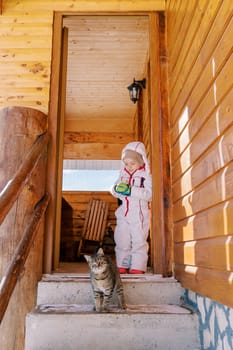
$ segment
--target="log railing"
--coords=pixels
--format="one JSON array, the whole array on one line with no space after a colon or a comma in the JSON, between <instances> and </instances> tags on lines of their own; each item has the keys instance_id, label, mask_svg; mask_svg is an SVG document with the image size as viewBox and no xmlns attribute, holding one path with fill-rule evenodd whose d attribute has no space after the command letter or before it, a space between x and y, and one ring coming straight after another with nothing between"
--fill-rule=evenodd
<instances>
[{"instance_id":1,"label":"log railing","mask_svg":"<svg viewBox=\"0 0 233 350\"><path fill-rule=\"evenodd\" d=\"M2 278L0 286L0 323L3 318L10 299L22 270L26 261L32 245L45 212L49 201L49 197L46 193L41 200L37 204L33 211L31 219L18 244L8 266L5 274ZM2 223L22 191L24 187L30 179L31 175L48 143L48 134L46 133L37 138L31 149L26 156L22 164L19 168L15 175L7 184L0 194L0 224Z\"/></svg>"},{"instance_id":2,"label":"log railing","mask_svg":"<svg viewBox=\"0 0 233 350\"><path fill-rule=\"evenodd\" d=\"M6 185L0 194L0 225L4 219L25 185L28 181L41 155L42 151L48 143L48 133L40 135L35 142L32 148L26 156L24 161L18 170L13 178Z\"/></svg>"}]
</instances>

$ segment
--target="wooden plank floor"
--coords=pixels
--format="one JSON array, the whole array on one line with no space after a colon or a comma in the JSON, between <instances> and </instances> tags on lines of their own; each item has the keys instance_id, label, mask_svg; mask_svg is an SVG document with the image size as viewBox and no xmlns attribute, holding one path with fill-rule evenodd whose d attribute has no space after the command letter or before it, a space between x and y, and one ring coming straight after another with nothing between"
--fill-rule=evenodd
<instances>
[{"instance_id":1,"label":"wooden plank floor","mask_svg":"<svg viewBox=\"0 0 233 350\"><path fill-rule=\"evenodd\" d=\"M59 266L53 273L70 274L89 274L89 268L86 262L61 262L60 261ZM147 270L146 274L150 274L153 273L151 267L148 267Z\"/></svg>"},{"instance_id":2,"label":"wooden plank floor","mask_svg":"<svg viewBox=\"0 0 233 350\"><path fill-rule=\"evenodd\" d=\"M89 269L87 263L85 262L60 262L59 265L59 267L53 272L58 273L78 273L82 274L85 273L89 273Z\"/></svg>"}]
</instances>

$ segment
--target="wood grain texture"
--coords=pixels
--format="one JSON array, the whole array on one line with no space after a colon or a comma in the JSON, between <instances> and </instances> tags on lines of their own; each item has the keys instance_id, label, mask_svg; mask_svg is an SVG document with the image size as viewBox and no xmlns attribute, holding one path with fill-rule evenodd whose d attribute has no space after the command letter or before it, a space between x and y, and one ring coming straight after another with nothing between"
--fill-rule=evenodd
<instances>
[{"instance_id":1,"label":"wood grain texture","mask_svg":"<svg viewBox=\"0 0 233 350\"><path fill-rule=\"evenodd\" d=\"M44 12L48 13L53 10L58 11L65 11L66 13L79 12L99 12L101 7L101 11L114 11L118 12L133 11L159 11L159 10L163 11L165 8L165 0L147 0L146 2L143 0L124 0L119 7L119 0L110 0L112 1L99 0L96 3L96 0L59 0L55 3L51 0L49 1L45 0L41 0L37 3L31 2L31 0L22 0L18 1L14 0L10 4L6 3L5 8L5 12L26 14L26 10L30 11L30 15L34 14L40 16Z\"/></svg>"},{"instance_id":2,"label":"wood grain texture","mask_svg":"<svg viewBox=\"0 0 233 350\"><path fill-rule=\"evenodd\" d=\"M130 102L127 87L132 82L133 78L142 79L147 58L149 45L148 16L149 11L161 11L165 9L165 0L135 0L91 1L68 1L64 0L54 1L40 1L35 4L30 1L13 1L4 4L4 14L1 18L0 25L0 63L3 67L0 71L0 86L9 88L3 89L0 98L0 106L4 107L12 104L37 108L47 114L49 110L49 104L52 99L56 99L54 89L50 90L52 80L51 71L53 36L53 16L54 12L65 15L62 25L68 28L69 34L66 106L66 116L68 120L83 117L90 122L84 127L86 131L93 131L92 118L97 119L98 129L104 119L110 134L113 129L110 121L117 121L120 117L128 129L132 133L132 125L136 111L136 106ZM122 124L118 130L122 130Z\"/></svg>"},{"instance_id":3,"label":"wood grain texture","mask_svg":"<svg viewBox=\"0 0 233 350\"><path fill-rule=\"evenodd\" d=\"M36 205L45 194L46 154L47 149L45 144L38 148L38 143L34 144L38 136L46 132L47 124L47 116L37 110L17 107L11 107L1 110L0 117L1 132L0 143L0 163L5 165L0 167L0 176L2 185L8 183L8 189L5 194L9 193L10 184L15 185L12 191L14 197L22 179L22 169L27 178L26 184L8 213L0 227L1 244L0 247L0 273L1 277L6 276L6 272L13 258L17 265L17 259L24 260L24 256L19 255L15 256L17 247L22 238L23 233L28 227ZM27 313L32 309L35 304L37 282L41 278L42 270L42 266L44 223L43 217L39 226L38 224L38 234L33 243L24 266L19 271L15 270L18 281L6 310L1 326L0 339L0 348L5 349L24 348L24 342L25 318ZM22 165L26 156L34 146L35 153L33 151L27 161L27 166ZM6 205L11 204L12 198L7 197L9 201ZM26 171L30 172L30 178L25 173ZM3 308L6 306L5 301L1 299L4 303ZM9 290L5 290L6 294L8 295ZM37 164L32 164L34 159ZM35 158L39 154L39 160ZM12 276L9 283L12 284ZM39 143L43 140L41 136ZM4 213L3 207L1 212ZM18 176L14 177L16 173Z\"/></svg>"},{"instance_id":4,"label":"wood grain texture","mask_svg":"<svg viewBox=\"0 0 233 350\"><path fill-rule=\"evenodd\" d=\"M232 272L213 270L206 268L200 268L196 267L179 265L177 264L175 268L175 275L178 281L182 281L181 282L184 288L188 288L195 292L196 292L224 305L228 305L229 307L233 307L233 279Z\"/></svg>"},{"instance_id":5,"label":"wood grain texture","mask_svg":"<svg viewBox=\"0 0 233 350\"><path fill-rule=\"evenodd\" d=\"M174 170L174 179L177 179L173 187L173 196L175 202L179 199L187 194L207 180L208 178L212 176L223 167L232 161L232 148L233 126L229 127L231 128L226 129L225 133L216 138L209 148L205 151L205 155L201 157L186 171L181 175L181 166L177 166Z\"/></svg>"},{"instance_id":6,"label":"wood grain texture","mask_svg":"<svg viewBox=\"0 0 233 350\"><path fill-rule=\"evenodd\" d=\"M109 160L107 159L115 160L120 159L122 148L122 144L112 144L101 142L97 143L85 143L77 144L79 143L71 144L65 144L64 147L64 159L88 159L93 160L98 159Z\"/></svg>"},{"instance_id":7,"label":"wood grain texture","mask_svg":"<svg viewBox=\"0 0 233 350\"><path fill-rule=\"evenodd\" d=\"M177 119L177 117L187 104L191 113L192 111L189 106L193 99L189 96L192 90L203 93L204 87L202 84L207 84L208 80L204 77L203 70L208 74L207 71L212 72L212 80L216 79L221 63L229 54L231 50L231 43L229 29L231 32L232 28L229 22L232 21L231 8L232 4L230 0L224 2L217 13L211 27L207 31L205 40L199 50L199 54L191 65L190 57L186 57L184 62L182 71L177 82L179 85L179 90L171 96L172 120L172 125L174 125L173 119ZM200 78L201 82L200 84L202 90L194 88ZM185 84L187 90L182 88ZM173 96L175 96L177 101L173 100ZM190 91L187 96L186 91ZM190 44L192 47L192 42ZM215 2L216 6L217 2Z\"/></svg>"},{"instance_id":8,"label":"wood grain texture","mask_svg":"<svg viewBox=\"0 0 233 350\"><path fill-rule=\"evenodd\" d=\"M173 211L174 223L185 218L191 216L207 209L215 205L224 201L229 200L233 197L233 186L232 182L233 170L233 162L230 163L198 187L176 202L173 207Z\"/></svg>"},{"instance_id":9,"label":"wood grain texture","mask_svg":"<svg viewBox=\"0 0 233 350\"><path fill-rule=\"evenodd\" d=\"M91 199L104 201L108 203L107 229L111 227L112 231L114 230L116 224L115 211L118 205L116 199L108 192L102 191L98 192L80 191L64 191L62 194L62 209L61 232L61 236L60 257L65 261L73 261L77 260L77 255L79 243L83 231L88 204Z\"/></svg>"},{"instance_id":10,"label":"wood grain texture","mask_svg":"<svg viewBox=\"0 0 233 350\"><path fill-rule=\"evenodd\" d=\"M135 126L137 119L136 106L130 101L127 86L132 83L134 76L137 80L144 78L145 68L149 58L149 12L163 11L165 7L165 0L150 0L76 1L65 0L53 1L41 0L36 4L30 0L20 1L13 0L4 4L4 16L1 17L0 34L3 39L0 43L0 62L3 68L0 72L0 85L2 92L0 99L0 107L13 104L35 107L49 115L49 126L51 137L51 143L49 147L48 175L47 190L51 194L51 198L46 225L45 244L46 248L44 260L45 272L51 272L54 229L54 223L59 221L54 204L57 199L57 192L61 173L57 178L57 165L61 163L62 152L55 147L61 143L59 137L60 127L63 123L59 116L60 108L59 71L61 64L61 26L67 26L69 33L68 58L65 128L65 132L78 132L83 133L83 144L70 142L73 136L69 137L69 143L65 145L64 156L70 159L94 159L119 159L124 139L125 144L135 139ZM143 138L150 153L150 123L143 123ZM87 133L99 133L108 133L105 140L87 138ZM145 110L148 122L150 119L150 110ZM149 98L146 92L144 102L148 105ZM121 141L118 133L122 133Z\"/></svg>"},{"instance_id":11,"label":"wood grain texture","mask_svg":"<svg viewBox=\"0 0 233 350\"><path fill-rule=\"evenodd\" d=\"M134 137L133 133L121 132L115 132L113 131L112 133L102 132L65 132L64 135L64 143L66 144L81 143L97 143L101 142L108 143L112 143L110 144L116 143L124 145L130 142L134 139Z\"/></svg>"},{"instance_id":12,"label":"wood grain texture","mask_svg":"<svg viewBox=\"0 0 233 350\"><path fill-rule=\"evenodd\" d=\"M233 303L232 294L232 278L233 260L232 245L233 229L232 225L233 189L232 183L233 169L232 163L233 157L232 89L233 85L231 77L232 68L232 4L231 0L210 2L189 1L185 12L180 11L183 7L182 1L175 2L171 0L169 4L167 26L169 59L170 116L173 216L174 232L173 230L174 249L175 275L184 287L219 302L232 307ZM179 29L180 34L174 47L173 43Z\"/></svg>"},{"instance_id":13,"label":"wood grain texture","mask_svg":"<svg viewBox=\"0 0 233 350\"><path fill-rule=\"evenodd\" d=\"M215 237L220 236L225 236L233 233L233 223L232 219L233 211L233 202L231 198L230 200L220 203L213 207L177 222L174 226L174 242L181 242L192 241L202 239Z\"/></svg>"},{"instance_id":14,"label":"wood grain texture","mask_svg":"<svg viewBox=\"0 0 233 350\"><path fill-rule=\"evenodd\" d=\"M174 256L177 264L181 264L199 267L207 267L212 270L228 271L228 272L233 270L233 262L231 258L233 253L233 236L227 235L223 237L216 237L195 241L180 243L176 243L174 247Z\"/></svg>"},{"instance_id":15,"label":"wood grain texture","mask_svg":"<svg viewBox=\"0 0 233 350\"><path fill-rule=\"evenodd\" d=\"M159 18L158 14L151 14L150 19L150 57L154 57L150 62L150 86L151 108L150 112L151 118L151 157L152 177L153 185L156 190L153 191L152 202L152 223L151 228L153 233L151 244L152 245L151 249L153 265L156 266L155 273L166 274L165 267L166 267L165 260L165 253L164 214L164 205L163 201L164 191L163 175L162 152L162 131L161 108L160 110L161 102L161 87L153 77L159 77L158 79L160 82L160 69L159 44L160 40L159 35Z\"/></svg>"},{"instance_id":16,"label":"wood grain texture","mask_svg":"<svg viewBox=\"0 0 233 350\"><path fill-rule=\"evenodd\" d=\"M43 199L37 206L33 214L33 216L21 239L19 244L16 249L11 261L7 269L6 274L4 281L1 286L0 301L0 323L2 322L8 305L18 280L19 280L21 272L24 267L32 246L36 238L40 225L43 220L44 216L49 200L48 194Z\"/></svg>"},{"instance_id":17,"label":"wood grain texture","mask_svg":"<svg viewBox=\"0 0 233 350\"><path fill-rule=\"evenodd\" d=\"M191 92L202 75L202 71L208 66L209 66L208 70L212 71L213 75L213 79L215 79L219 72L223 63L229 55L231 51L231 40L229 39L232 35L232 20L230 8L232 2L228 1L225 6L221 7L220 12L218 13L205 41L195 62L191 67L189 75L185 77L185 80L180 81L180 85L181 84L185 85L186 89ZM184 109L186 105L189 105L192 96L187 95L183 89L181 89L178 97L173 109L174 118L176 119L178 114ZM205 79L202 79L201 85L206 83ZM219 38L219 42L215 39L217 34ZM189 65L189 61L184 65Z\"/></svg>"}]
</instances>

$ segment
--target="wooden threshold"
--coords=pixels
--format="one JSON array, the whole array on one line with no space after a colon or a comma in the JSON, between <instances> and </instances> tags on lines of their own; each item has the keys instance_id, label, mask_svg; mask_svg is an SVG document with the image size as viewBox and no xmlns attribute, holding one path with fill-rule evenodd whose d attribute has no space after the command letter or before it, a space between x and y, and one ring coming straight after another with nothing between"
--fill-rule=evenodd
<instances>
[{"instance_id":1,"label":"wooden threshold","mask_svg":"<svg viewBox=\"0 0 233 350\"><path fill-rule=\"evenodd\" d=\"M53 271L52 273L57 274L89 274L89 268L87 263L85 262L60 262L58 268ZM150 275L153 274L152 269L151 267L148 267L146 272L145 275L150 274ZM126 275L129 276L133 276L131 275Z\"/></svg>"}]
</instances>

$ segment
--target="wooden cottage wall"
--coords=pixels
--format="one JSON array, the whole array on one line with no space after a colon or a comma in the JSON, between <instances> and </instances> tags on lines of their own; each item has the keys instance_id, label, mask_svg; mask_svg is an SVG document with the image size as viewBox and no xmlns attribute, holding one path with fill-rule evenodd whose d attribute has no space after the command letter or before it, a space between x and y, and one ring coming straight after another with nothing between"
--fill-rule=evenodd
<instances>
[{"instance_id":1,"label":"wooden cottage wall","mask_svg":"<svg viewBox=\"0 0 233 350\"><path fill-rule=\"evenodd\" d=\"M50 69L52 37L52 27L53 15L52 11L46 11L46 7L38 6L38 2L28 2L23 6L23 1L4 1L2 14L0 18L0 34L1 38L0 45L0 84L1 90L0 103L0 107L11 106L15 105L31 107L43 111L46 115L48 112L49 93L50 79Z\"/></svg>"},{"instance_id":2,"label":"wooden cottage wall","mask_svg":"<svg viewBox=\"0 0 233 350\"><path fill-rule=\"evenodd\" d=\"M183 286L226 305L233 306L233 183L233 120L232 116L233 108L233 83L232 79L233 65L232 52L233 20L232 15L233 5L232 0L220 0L212 1L206 0L196 1L168 0L167 5L167 35L169 59L170 121L173 208L175 276L180 280Z\"/></svg>"},{"instance_id":3,"label":"wooden cottage wall","mask_svg":"<svg viewBox=\"0 0 233 350\"><path fill-rule=\"evenodd\" d=\"M97 1L59 0L60 1L45 0L36 1L24 0L3 0L0 4L2 3L2 12L0 20L0 63L1 67L0 74L0 85L1 89L0 102L0 108L2 107L15 105L35 108L45 113L48 113L49 105L49 97L52 40L52 31L54 11L65 11L70 13L79 12L93 13L101 11L113 11L117 12L136 11L153 11L164 7L164 0L148 0L145 5L145 0L127 1L114 0L110 1L101 0ZM72 126L67 126L67 131L72 131ZM68 145L65 150L69 152Z\"/></svg>"},{"instance_id":4,"label":"wooden cottage wall","mask_svg":"<svg viewBox=\"0 0 233 350\"><path fill-rule=\"evenodd\" d=\"M116 224L115 211L118 205L116 198L113 197L110 192L102 191L96 191L98 192L90 191L81 191L77 192L73 191L64 191L62 194L62 203L63 201L62 209L61 232L61 255L60 257L61 261L73 261L77 260L77 254L79 242L81 238L83 228L87 209L89 200L92 199L97 199L105 201L109 203L109 207L107 219L106 240L108 237L108 230L113 232ZM109 248L106 246L105 251Z\"/></svg>"},{"instance_id":5,"label":"wooden cottage wall","mask_svg":"<svg viewBox=\"0 0 233 350\"><path fill-rule=\"evenodd\" d=\"M65 11L68 13L75 13L79 12L88 13L96 13L100 11L113 12L118 13L123 12L128 13L131 11L155 11L164 8L164 0L137 0L133 1L129 0L113 0L109 1L103 0L95 1L97 0L61 0L57 1L49 0L41 0L37 1L29 0L4 0L0 2L2 6L2 10L0 18L0 90L0 108L7 106L18 106L31 107L41 111L47 115L49 111L49 105L52 99L54 91L50 91L51 77L52 46L54 11ZM12 330L14 321L20 335L19 342L15 336L4 337L6 334L1 327L1 332L7 344L2 347L11 350L21 349L24 337L23 330L24 328L20 326L13 310L17 310L20 315L23 314L22 310L28 306L26 302L20 300L20 308L16 308L14 301L9 309L9 313L12 318ZM33 295L30 290L21 283L22 287L19 291L23 296L29 292L28 299L31 302ZM40 260L42 253L42 243L35 245L36 252L35 256ZM51 143L54 142L54 137L56 130L51 129L51 119L49 115L48 129L51 135ZM50 169L54 167L55 160L50 158ZM69 152L69 138L66 143L66 151ZM51 243L52 239L50 236L45 244ZM54 201L54 194L52 193L50 204ZM56 179L51 178L51 187ZM54 212L48 208L51 217ZM41 235L43 235L44 228L41 226ZM32 265L30 259L28 265ZM10 326L6 328L10 331ZM80 126L80 132L83 132Z\"/></svg>"}]
</instances>

